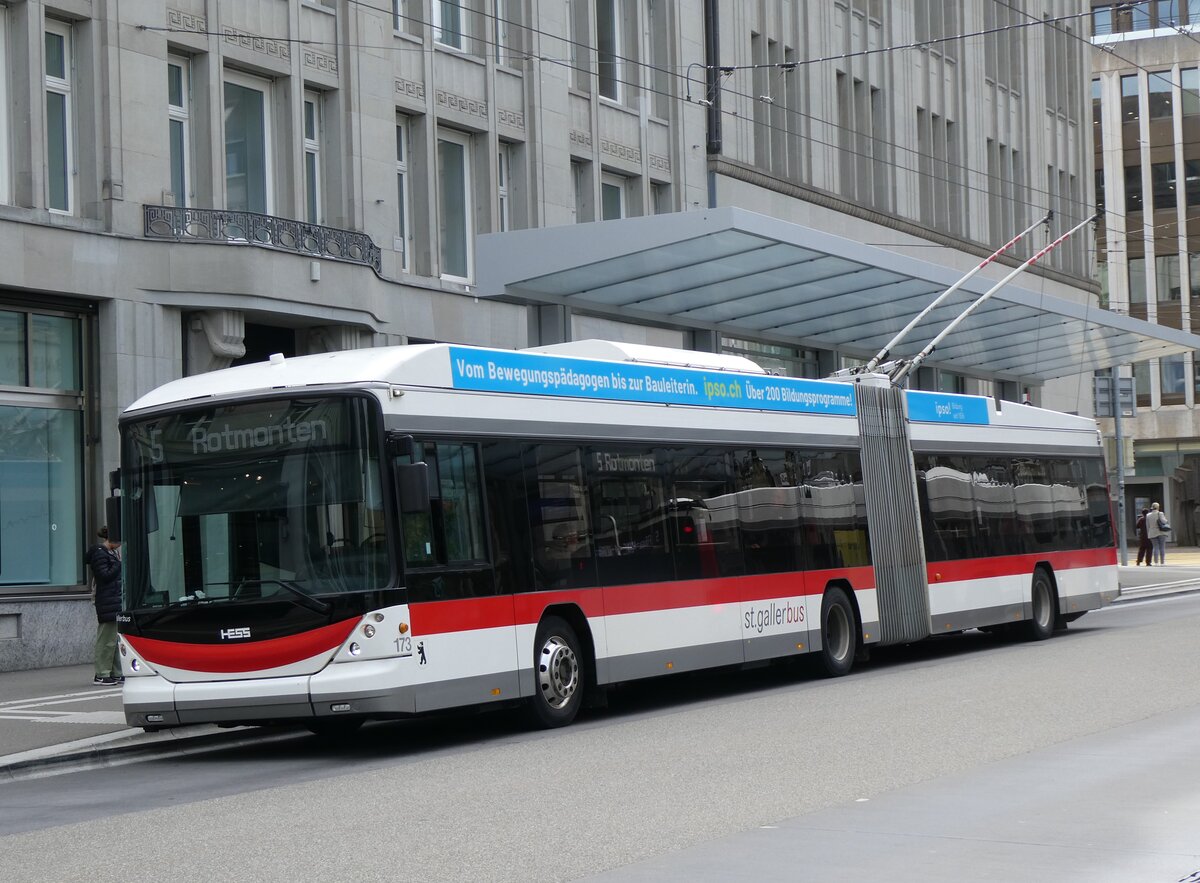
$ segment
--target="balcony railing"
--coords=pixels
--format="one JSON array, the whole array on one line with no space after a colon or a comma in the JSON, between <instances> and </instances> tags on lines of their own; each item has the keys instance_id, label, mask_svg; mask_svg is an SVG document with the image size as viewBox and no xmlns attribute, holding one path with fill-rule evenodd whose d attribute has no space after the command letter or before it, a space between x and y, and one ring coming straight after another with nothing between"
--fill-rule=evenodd
<instances>
[{"instance_id":1,"label":"balcony railing","mask_svg":"<svg viewBox=\"0 0 1200 883\"><path fill-rule=\"evenodd\" d=\"M324 259L344 261L369 266L378 274L381 269L381 251L367 234L322 226L274 216L241 211L146 205L144 209L144 237L152 239L198 242L241 243Z\"/></svg>"}]
</instances>

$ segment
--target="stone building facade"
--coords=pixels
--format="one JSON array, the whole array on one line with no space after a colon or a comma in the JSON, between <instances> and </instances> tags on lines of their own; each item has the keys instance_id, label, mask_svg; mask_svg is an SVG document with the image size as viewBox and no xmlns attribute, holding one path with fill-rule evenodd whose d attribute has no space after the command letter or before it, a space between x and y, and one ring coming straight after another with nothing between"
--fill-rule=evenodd
<instances>
[{"instance_id":1,"label":"stone building facade","mask_svg":"<svg viewBox=\"0 0 1200 883\"><path fill-rule=\"evenodd\" d=\"M962 272L1049 208L1070 222L1090 213L1091 151L1084 138L1089 51L1079 33L1083 3L1051 0L1052 26L990 0L766 0L137 0L0 0L0 671L87 660L94 628L81 554L101 523L109 473L118 464L117 416L133 399L164 381L264 357L429 340L514 347L587 336L745 353L789 374L818 376L868 354L831 352L785 338L746 340L678 325L624 322L579 312L547 315L525 303L473 295L477 235L733 205L928 259ZM918 379L921 386L1033 398L1074 411L1077 385L1036 387L1017 378L962 377L933 366ZM1091 252L1082 241L1056 251L1036 282L1047 293L1078 301L1096 297Z\"/></svg>"}]
</instances>

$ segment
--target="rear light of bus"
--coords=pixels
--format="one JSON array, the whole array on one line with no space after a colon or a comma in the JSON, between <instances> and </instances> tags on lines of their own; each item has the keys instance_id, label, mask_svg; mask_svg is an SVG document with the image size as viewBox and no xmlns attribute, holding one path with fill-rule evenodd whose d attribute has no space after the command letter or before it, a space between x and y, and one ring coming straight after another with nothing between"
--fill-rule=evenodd
<instances>
[{"instance_id":1,"label":"rear light of bus","mask_svg":"<svg viewBox=\"0 0 1200 883\"><path fill-rule=\"evenodd\" d=\"M130 665L131 670L135 672L139 672L141 668L141 665L138 659L135 658L131 660Z\"/></svg>"},{"instance_id":2,"label":"rear light of bus","mask_svg":"<svg viewBox=\"0 0 1200 883\"><path fill-rule=\"evenodd\" d=\"M374 626L370 624L366 624L363 628L363 633L366 638L371 638L375 635L376 631Z\"/></svg>"},{"instance_id":3,"label":"rear light of bus","mask_svg":"<svg viewBox=\"0 0 1200 883\"><path fill-rule=\"evenodd\" d=\"M407 633L409 629L408 623L402 621L399 625L399 631L402 635Z\"/></svg>"},{"instance_id":4,"label":"rear light of bus","mask_svg":"<svg viewBox=\"0 0 1200 883\"><path fill-rule=\"evenodd\" d=\"M348 650L349 654L353 656L358 656L361 652L361 646L356 642L354 642L349 645Z\"/></svg>"}]
</instances>

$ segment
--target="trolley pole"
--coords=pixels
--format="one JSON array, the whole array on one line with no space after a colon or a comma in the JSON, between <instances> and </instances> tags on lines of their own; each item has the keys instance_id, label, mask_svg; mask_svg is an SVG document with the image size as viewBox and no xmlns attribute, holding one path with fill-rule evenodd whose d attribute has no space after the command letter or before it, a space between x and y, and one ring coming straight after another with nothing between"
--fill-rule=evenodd
<instances>
[{"instance_id":1,"label":"trolley pole","mask_svg":"<svg viewBox=\"0 0 1200 883\"><path fill-rule=\"evenodd\" d=\"M1127 533L1125 506L1125 472L1123 452L1122 413L1119 389L1119 368L1115 365L1112 370L1112 381L1110 385L1110 392L1114 424L1115 455L1118 493L1116 510L1117 514L1119 559L1122 566L1128 566Z\"/></svg>"}]
</instances>

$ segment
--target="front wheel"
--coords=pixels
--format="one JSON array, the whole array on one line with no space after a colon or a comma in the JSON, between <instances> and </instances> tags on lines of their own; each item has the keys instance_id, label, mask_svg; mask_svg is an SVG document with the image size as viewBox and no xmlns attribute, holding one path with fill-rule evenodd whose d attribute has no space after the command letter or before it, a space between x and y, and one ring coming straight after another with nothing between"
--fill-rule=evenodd
<instances>
[{"instance_id":1,"label":"front wheel","mask_svg":"<svg viewBox=\"0 0 1200 883\"><path fill-rule=\"evenodd\" d=\"M574 630L563 618L549 615L540 623L535 636L534 649L534 670L535 692L529 704L533 724L542 728L552 728L564 726L572 722L581 707L584 691L584 671L579 642Z\"/></svg>"},{"instance_id":2,"label":"front wheel","mask_svg":"<svg viewBox=\"0 0 1200 883\"><path fill-rule=\"evenodd\" d=\"M826 591L823 601L821 616L821 626L822 646L818 656L819 669L825 677L840 677L849 673L853 665L857 644L856 621L851 604L844 590L837 587L831 587Z\"/></svg>"},{"instance_id":3,"label":"front wheel","mask_svg":"<svg viewBox=\"0 0 1200 883\"><path fill-rule=\"evenodd\" d=\"M1049 638L1053 633L1056 616L1056 594L1050 576L1043 568L1039 567L1033 573L1031 596L1032 617L1024 623L1024 636L1029 640L1037 641Z\"/></svg>"}]
</instances>

